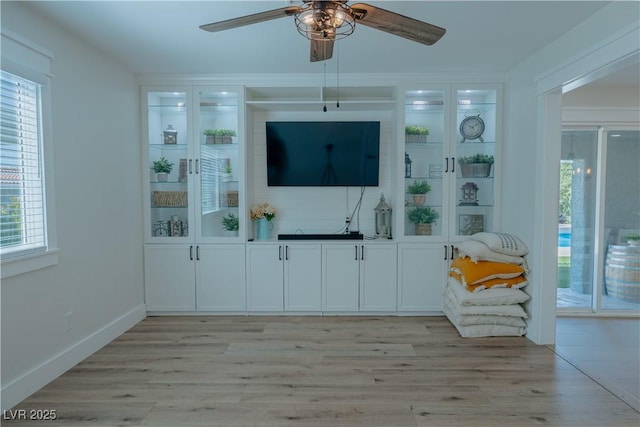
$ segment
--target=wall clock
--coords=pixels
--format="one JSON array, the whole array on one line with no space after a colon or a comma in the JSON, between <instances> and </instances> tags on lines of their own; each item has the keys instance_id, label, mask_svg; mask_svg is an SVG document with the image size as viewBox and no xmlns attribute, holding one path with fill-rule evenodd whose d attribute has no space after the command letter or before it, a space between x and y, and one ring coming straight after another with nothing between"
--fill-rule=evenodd
<instances>
[{"instance_id":1,"label":"wall clock","mask_svg":"<svg viewBox=\"0 0 640 427\"><path fill-rule=\"evenodd\" d=\"M479 111L477 115L465 115L465 118L461 121L459 129L461 134L463 138L461 142L478 139L482 142L484 142L482 135L485 130L485 124L483 120L480 116Z\"/></svg>"}]
</instances>

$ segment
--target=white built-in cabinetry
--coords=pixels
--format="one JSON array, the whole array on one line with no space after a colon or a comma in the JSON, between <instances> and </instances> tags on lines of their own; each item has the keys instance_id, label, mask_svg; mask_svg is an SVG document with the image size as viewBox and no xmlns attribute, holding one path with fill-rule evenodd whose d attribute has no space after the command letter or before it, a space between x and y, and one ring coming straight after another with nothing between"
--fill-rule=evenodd
<instances>
[{"instance_id":1,"label":"white built-in cabinetry","mask_svg":"<svg viewBox=\"0 0 640 427\"><path fill-rule=\"evenodd\" d=\"M397 246L393 244L376 243L360 244L322 244L323 271L322 280L322 308L324 312L396 312L396 256Z\"/></svg>"},{"instance_id":2,"label":"white built-in cabinetry","mask_svg":"<svg viewBox=\"0 0 640 427\"><path fill-rule=\"evenodd\" d=\"M143 126L143 170L145 242L145 297L148 310L161 312L208 311L233 312L246 310L245 261L245 248L241 230L246 229L246 216L244 188L244 89L235 87L193 86L161 86L157 87L143 87L141 91ZM206 137L206 130L224 129L234 136L218 140ZM227 232L223 226L223 220L231 215L237 219L239 231ZM163 175L157 174L153 167L160 161L165 161L172 167Z\"/></svg>"},{"instance_id":3,"label":"white built-in cabinetry","mask_svg":"<svg viewBox=\"0 0 640 427\"><path fill-rule=\"evenodd\" d=\"M478 231L498 231L501 85L406 84L395 86L295 87L265 86L231 87L186 85L142 87L143 156L145 207L145 283L147 310L154 312L292 313L329 314L365 313L424 314L441 311L443 286L455 243ZM264 138L264 121L272 118L290 120L300 116L307 120L310 114L320 120L357 120L368 116L384 119L385 145L393 147L381 157L385 197L393 210L393 240L380 241L275 241L255 242L247 210L256 201L270 200L269 189L264 182L264 153L255 138ZM494 158L489 174L464 171L459 160L476 155ZM481 138L463 139L459 125L469 116L479 116L486 126ZM428 208L438 216L428 234L422 234L412 221L415 208ZM162 156L175 165L166 182L148 169ZM206 129L232 129L236 135L229 141L212 141L204 135ZM424 203L408 192L410 185L424 181L430 186ZM406 126L428 127L427 139L405 136ZM238 219L239 229L235 235L224 230L222 219L231 215ZM327 207L326 200L305 193L305 203ZM381 188L367 188L367 197L378 199ZM314 229L304 218L289 221ZM273 196L286 199L286 189L279 188ZM371 223L372 205L361 211ZM166 139L167 131L176 131L176 140Z\"/></svg>"},{"instance_id":4,"label":"white built-in cabinetry","mask_svg":"<svg viewBox=\"0 0 640 427\"><path fill-rule=\"evenodd\" d=\"M321 270L321 253L319 244L281 244L258 243L247 245L247 266L248 312L280 312L284 311L301 312L320 312Z\"/></svg>"}]
</instances>

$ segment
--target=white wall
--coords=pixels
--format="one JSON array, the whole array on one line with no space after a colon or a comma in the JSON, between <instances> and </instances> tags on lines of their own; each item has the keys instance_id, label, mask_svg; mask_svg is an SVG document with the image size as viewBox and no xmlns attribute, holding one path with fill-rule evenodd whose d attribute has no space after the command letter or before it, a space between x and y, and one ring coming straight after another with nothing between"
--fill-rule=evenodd
<instances>
[{"instance_id":1,"label":"white wall","mask_svg":"<svg viewBox=\"0 0 640 427\"><path fill-rule=\"evenodd\" d=\"M597 13L510 71L507 82L505 117L505 141L503 167L505 185L503 189L503 230L517 233L530 248L529 262L532 272L529 277L531 284L526 290L533 296L528 306L530 317L528 337L538 343L552 343L555 339L555 319L556 271L554 251L557 220L557 190L562 97L559 89L565 84L601 69L617 59L638 56L638 26L639 6L637 2L613 2ZM551 123L544 113L556 109L557 116ZM550 93L555 90L553 95L545 97L545 92Z\"/></svg>"},{"instance_id":2,"label":"white wall","mask_svg":"<svg viewBox=\"0 0 640 427\"><path fill-rule=\"evenodd\" d=\"M52 71L53 148L58 245L60 249L58 265L4 280L1 285L2 331L2 409L10 407L57 376L125 330L144 316L142 252L142 227L137 83L132 73L108 57L33 12L26 2L2 2L2 26L53 52ZM72 313L72 330L66 331L65 313Z\"/></svg>"}]
</instances>

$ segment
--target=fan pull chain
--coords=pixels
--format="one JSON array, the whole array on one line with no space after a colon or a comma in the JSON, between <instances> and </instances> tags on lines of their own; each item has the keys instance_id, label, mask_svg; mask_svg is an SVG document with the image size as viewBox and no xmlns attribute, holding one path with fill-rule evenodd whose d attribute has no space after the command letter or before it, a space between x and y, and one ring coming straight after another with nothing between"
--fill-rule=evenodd
<instances>
[{"instance_id":1,"label":"fan pull chain","mask_svg":"<svg viewBox=\"0 0 640 427\"><path fill-rule=\"evenodd\" d=\"M339 100L340 96L340 47L340 43L336 43L337 45L337 100L336 107L340 109L340 104Z\"/></svg>"},{"instance_id":2,"label":"fan pull chain","mask_svg":"<svg viewBox=\"0 0 640 427\"><path fill-rule=\"evenodd\" d=\"M324 80L323 91L324 93L324 90L326 87L326 60L323 61L324 73ZM327 112L327 110L326 101L323 93L322 94L323 99L324 103L323 110L325 112ZM324 42L323 45L323 50L327 49L326 48Z\"/></svg>"}]
</instances>

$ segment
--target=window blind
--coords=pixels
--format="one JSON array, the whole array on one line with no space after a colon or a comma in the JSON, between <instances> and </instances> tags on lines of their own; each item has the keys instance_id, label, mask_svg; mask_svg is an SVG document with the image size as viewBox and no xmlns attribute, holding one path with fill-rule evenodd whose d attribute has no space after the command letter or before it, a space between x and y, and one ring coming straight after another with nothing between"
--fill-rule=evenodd
<instances>
[{"instance_id":1,"label":"window blind","mask_svg":"<svg viewBox=\"0 0 640 427\"><path fill-rule=\"evenodd\" d=\"M41 85L4 71L0 72L0 255L20 255L27 252L46 248L44 184L41 121Z\"/></svg>"}]
</instances>

